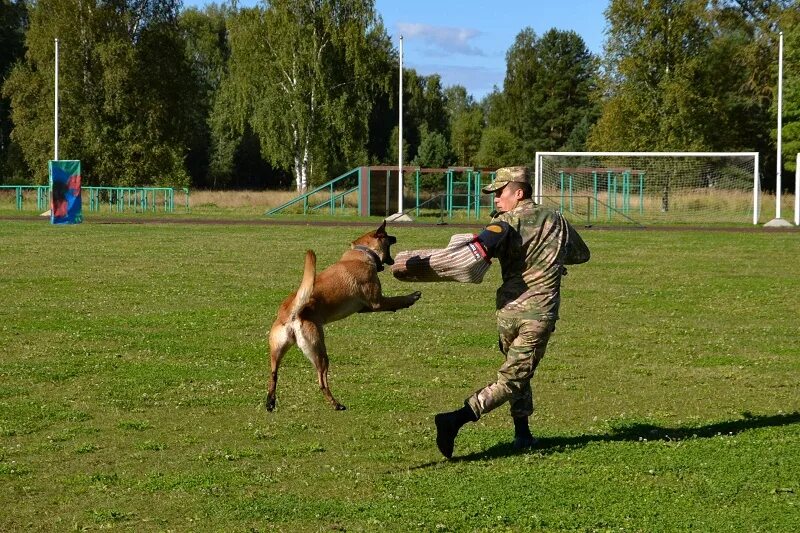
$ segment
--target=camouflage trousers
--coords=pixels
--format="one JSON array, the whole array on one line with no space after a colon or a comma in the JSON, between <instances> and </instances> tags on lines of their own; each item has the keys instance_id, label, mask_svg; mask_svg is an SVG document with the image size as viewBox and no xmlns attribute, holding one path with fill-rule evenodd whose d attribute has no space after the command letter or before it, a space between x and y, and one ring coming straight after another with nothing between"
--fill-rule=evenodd
<instances>
[{"instance_id":1,"label":"camouflage trousers","mask_svg":"<svg viewBox=\"0 0 800 533\"><path fill-rule=\"evenodd\" d=\"M532 415L534 406L532 391L530 382L540 361L544 356L549 339L555 325L554 321L547 321L497 316L500 349L506 358L498 372L496 381L479 390L466 400L478 418L498 407L507 401L510 403L510 412L513 417L526 417Z\"/></svg>"}]
</instances>

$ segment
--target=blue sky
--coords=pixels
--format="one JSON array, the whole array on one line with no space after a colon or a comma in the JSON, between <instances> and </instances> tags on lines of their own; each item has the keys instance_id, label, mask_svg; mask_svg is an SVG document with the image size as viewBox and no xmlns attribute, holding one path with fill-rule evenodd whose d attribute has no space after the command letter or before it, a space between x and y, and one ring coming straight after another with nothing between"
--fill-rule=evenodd
<instances>
[{"instance_id":1,"label":"blue sky","mask_svg":"<svg viewBox=\"0 0 800 533\"><path fill-rule=\"evenodd\" d=\"M505 70L505 55L518 33L526 27L531 27L540 36L551 28L574 31L582 37L591 52L598 54L602 51L606 23L603 13L608 4L608 0L376 0L375 5L396 47L399 47L399 35L403 34L404 66L415 69L421 75L440 74L444 86L459 84L465 86L477 101L490 92L494 86L502 87ZM186 7L206 4L205 0L183 0ZM249 6L257 4L259 0L239 0L239 6Z\"/></svg>"}]
</instances>

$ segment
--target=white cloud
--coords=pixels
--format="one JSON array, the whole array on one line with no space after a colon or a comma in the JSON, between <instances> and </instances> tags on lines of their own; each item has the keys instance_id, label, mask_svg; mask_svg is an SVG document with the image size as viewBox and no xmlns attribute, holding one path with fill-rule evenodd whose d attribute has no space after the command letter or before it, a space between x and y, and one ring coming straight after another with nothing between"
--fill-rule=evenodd
<instances>
[{"instance_id":1,"label":"white cloud","mask_svg":"<svg viewBox=\"0 0 800 533\"><path fill-rule=\"evenodd\" d=\"M485 56L484 52L479 48L473 45L471 41L481 35L480 31L469 28L459 28L435 26L411 23L398 23L397 27L404 38L421 40L428 46L433 55L444 55L459 54L471 56Z\"/></svg>"},{"instance_id":2,"label":"white cloud","mask_svg":"<svg viewBox=\"0 0 800 533\"><path fill-rule=\"evenodd\" d=\"M502 90L505 72L497 69L479 66L466 66L434 64L412 64L408 65L413 68L421 75L429 75L436 74L440 75L443 87L448 87L454 85L463 85L476 100L480 100L492 91L495 86Z\"/></svg>"}]
</instances>

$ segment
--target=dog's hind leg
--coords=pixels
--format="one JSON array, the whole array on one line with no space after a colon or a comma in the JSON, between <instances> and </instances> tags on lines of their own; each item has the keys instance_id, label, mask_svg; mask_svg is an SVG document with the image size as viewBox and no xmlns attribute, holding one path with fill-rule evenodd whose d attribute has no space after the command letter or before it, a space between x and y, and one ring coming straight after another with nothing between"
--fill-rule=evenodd
<instances>
[{"instance_id":1,"label":"dog's hind leg","mask_svg":"<svg viewBox=\"0 0 800 533\"><path fill-rule=\"evenodd\" d=\"M344 410L347 408L338 402L333 396L328 385L327 375L328 371L329 361L322 328L312 322L305 322L297 339L298 346L314 365L317 371L319 387L325 397L335 410Z\"/></svg>"},{"instance_id":2,"label":"dog's hind leg","mask_svg":"<svg viewBox=\"0 0 800 533\"><path fill-rule=\"evenodd\" d=\"M318 375L318 380L320 388L324 395L334 408L336 410L344 410L347 408L338 402L333 396L329 388L327 379L328 367L328 359L327 354L324 354L319 360L316 366Z\"/></svg>"},{"instance_id":3,"label":"dog's hind leg","mask_svg":"<svg viewBox=\"0 0 800 533\"><path fill-rule=\"evenodd\" d=\"M271 372L266 402L265 406L268 411L274 410L276 401L276 391L278 376L278 369L281 361L286 352L294 343L294 335L292 329L282 324L277 323L272 326L269 337L270 353Z\"/></svg>"}]
</instances>

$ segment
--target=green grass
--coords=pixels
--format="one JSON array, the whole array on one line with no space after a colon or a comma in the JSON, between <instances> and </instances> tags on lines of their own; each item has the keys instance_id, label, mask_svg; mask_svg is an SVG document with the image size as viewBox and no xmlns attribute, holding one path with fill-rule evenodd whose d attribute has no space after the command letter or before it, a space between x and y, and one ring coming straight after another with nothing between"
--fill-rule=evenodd
<instances>
[{"instance_id":1,"label":"green grass","mask_svg":"<svg viewBox=\"0 0 800 533\"><path fill-rule=\"evenodd\" d=\"M279 302L300 282L304 249L315 248L320 266L331 264L364 227L88 223L63 228L21 219L0 224L0 531L118 529L140 531L605 531L795 531L800 520L800 362L798 352L800 273L797 232L584 231L594 256L588 264L572 267L564 281L562 318L534 381L537 410L531 424L542 446L524 454L512 450L510 417L504 407L465 428L456 441L455 460L445 461L434 447L433 414L459 407L464 398L493 379L499 363L492 307L500 269L495 266L482 285L403 284L382 273L383 290L390 295L422 289L423 297L413 308L392 314L358 314L326 327L332 391L349 410L335 413L321 397L311 365L295 348L284 358L275 413L263 411L267 374L266 335ZM455 227L394 227L398 250L445 244Z\"/></svg>"}]
</instances>

